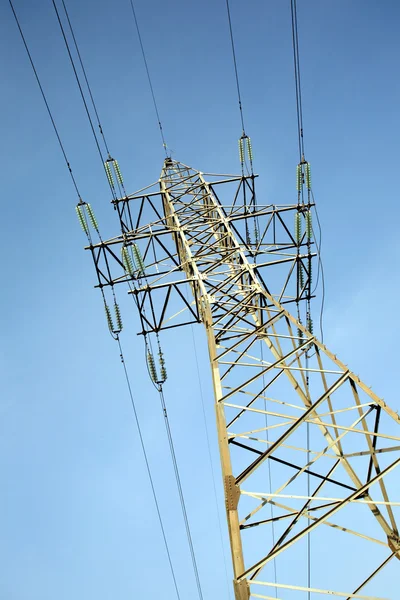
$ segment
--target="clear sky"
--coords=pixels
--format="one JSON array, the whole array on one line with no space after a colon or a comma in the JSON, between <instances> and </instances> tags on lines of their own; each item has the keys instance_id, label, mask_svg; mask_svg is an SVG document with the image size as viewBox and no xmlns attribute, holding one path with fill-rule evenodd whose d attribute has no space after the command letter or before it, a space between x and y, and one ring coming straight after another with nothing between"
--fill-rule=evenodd
<instances>
[{"instance_id":1,"label":"clear sky","mask_svg":"<svg viewBox=\"0 0 400 600\"><path fill-rule=\"evenodd\" d=\"M2 184L2 235L0 469L3 490L0 499L0 598L7 600L71 600L174 597L116 345L109 336L91 262L83 247L85 240L73 210L77 200L7 1L0 4L0 112ZM313 167L313 183L323 229L323 255L326 282L325 343L398 411L397 352L400 241L398 180L400 80L398 75L400 4L395 0L298 0L306 157ZM168 145L174 150L173 157L205 172L238 172L237 139L241 133L225 5L224 0L182 1L136 0L136 8ZM247 133L252 137L261 202L291 203L296 201L295 170L298 158L289 0L230 0ZM111 150L120 163L129 193L158 180L164 156L128 0L68 0L67 4ZM228 597L191 331L182 329L164 341L169 378L165 389L199 565L205 600ZM83 198L95 208L104 238L118 233L118 224L109 203L109 192L50 0L14 2ZM122 340L128 356L138 407L183 598L196 597L157 395L148 381L136 316L123 308L127 327ZM200 325L195 332L216 480L226 559L229 565L206 348Z\"/></svg>"}]
</instances>

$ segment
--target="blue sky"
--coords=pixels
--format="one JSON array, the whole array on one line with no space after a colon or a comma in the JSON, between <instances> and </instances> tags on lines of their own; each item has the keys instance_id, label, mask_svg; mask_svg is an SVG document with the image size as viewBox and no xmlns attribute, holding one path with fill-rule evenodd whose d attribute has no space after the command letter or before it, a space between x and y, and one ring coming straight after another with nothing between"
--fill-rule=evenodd
<instances>
[{"instance_id":1,"label":"blue sky","mask_svg":"<svg viewBox=\"0 0 400 600\"><path fill-rule=\"evenodd\" d=\"M85 240L75 217L76 197L7 2L0 5L1 82L0 113L3 214L2 225L2 390L0 408L0 472L2 476L0 556L2 567L0 597L10 600L152 597L174 598L117 349L108 334L90 258L83 250ZM312 165L314 190L323 229L323 255L326 281L325 342L396 409L400 406L397 398L398 264L400 258L398 180L400 81L398 75L400 7L396 1L298 1L306 157ZM136 0L136 8L168 145L176 159L207 172L238 172L237 139L241 133L224 0L184 1ZM230 0L247 133L252 137L259 195L274 203L295 202L295 168L298 161L289 0ZM128 1L69 0L67 4L112 153L119 161L130 193L158 179L164 155ZM164 340L170 380L165 389L199 565L205 598L228 598L199 391L190 329L181 329L178 348L169 335ZM109 202L109 192L50 2L14 2L83 198L95 208L104 238L117 233L117 223ZM171 544L183 598L192 597L193 582L170 464L162 458L167 450L158 398L147 377L135 314L123 313L127 328L122 341L129 360L140 415ZM210 381L205 376L202 382L218 489L220 519L224 519L215 441ZM207 373L207 352L200 325L195 330L201 372Z\"/></svg>"}]
</instances>

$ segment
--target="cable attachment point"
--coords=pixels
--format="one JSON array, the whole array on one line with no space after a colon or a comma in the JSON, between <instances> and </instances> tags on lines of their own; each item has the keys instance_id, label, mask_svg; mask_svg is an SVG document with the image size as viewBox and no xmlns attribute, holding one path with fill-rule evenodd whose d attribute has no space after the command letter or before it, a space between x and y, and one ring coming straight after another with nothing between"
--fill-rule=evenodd
<instances>
[{"instance_id":1,"label":"cable attachment point","mask_svg":"<svg viewBox=\"0 0 400 600\"><path fill-rule=\"evenodd\" d=\"M114 176L115 176L118 185L123 191L126 197L126 192L124 186L121 170L119 166L118 161L109 155L107 160L104 162L105 169L109 183L113 190L115 191Z\"/></svg>"},{"instance_id":2,"label":"cable attachment point","mask_svg":"<svg viewBox=\"0 0 400 600\"><path fill-rule=\"evenodd\" d=\"M311 335L312 333L313 335L313 322L311 317L310 314L307 314L307 328Z\"/></svg>"},{"instance_id":3,"label":"cable attachment point","mask_svg":"<svg viewBox=\"0 0 400 600\"><path fill-rule=\"evenodd\" d=\"M135 264L137 272L139 277L143 276L145 272L145 265L139 248L137 244L133 244L132 249Z\"/></svg>"},{"instance_id":4,"label":"cable attachment point","mask_svg":"<svg viewBox=\"0 0 400 600\"><path fill-rule=\"evenodd\" d=\"M158 369L156 366L156 361L152 352L151 345L147 341L147 337L145 342L146 346L146 356L148 371L151 379L154 384L160 389L163 384L167 378L167 373L165 365L165 361L163 353L161 347L159 337L157 332L156 337L158 353Z\"/></svg>"},{"instance_id":5,"label":"cable attachment point","mask_svg":"<svg viewBox=\"0 0 400 600\"><path fill-rule=\"evenodd\" d=\"M88 217L93 227L100 236L98 225L98 223L91 205L85 202L80 199L80 200L76 207L76 211L78 218L80 224L83 230L89 238L89 230Z\"/></svg>"},{"instance_id":6,"label":"cable attachment point","mask_svg":"<svg viewBox=\"0 0 400 600\"><path fill-rule=\"evenodd\" d=\"M75 207L79 222L83 230L86 234L87 235L89 234L89 230L86 218L86 216L83 210L84 203L81 200L76 207Z\"/></svg>"},{"instance_id":7,"label":"cable attachment point","mask_svg":"<svg viewBox=\"0 0 400 600\"><path fill-rule=\"evenodd\" d=\"M303 154L301 160L297 167L297 191L300 192L304 183L307 189L311 191L311 170L310 163L305 159Z\"/></svg>"},{"instance_id":8,"label":"cable attachment point","mask_svg":"<svg viewBox=\"0 0 400 600\"><path fill-rule=\"evenodd\" d=\"M300 213L299 211L295 213L295 233L297 245L301 244L302 234L302 220L301 211Z\"/></svg>"},{"instance_id":9,"label":"cable attachment point","mask_svg":"<svg viewBox=\"0 0 400 600\"><path fill-rule=\"evenodd\" d=\"M250 137L243 132L242 136L238 139L239 152L239 156L242 167L242 169L245 162L247 157L249 161L252 168L253 154L251 141Z\"/></svg>"},{"instance_id":10,"label":"cable attachment point","mask_svg":"<svg viewBox=\"0 0 400 600\"><path fill-rule=\"evenodd\" d=\"M114 159L107 159L104 164L107 177L108 180L110 185L115 192L115 187L114 180L111 167L111 161Z\"/></svg>"},{"instance_id":11,"label":"cable attachment point","mask_svg":"<svg viewBox=\"0 0 400 600\"><path fill-rule=\"evenodd\" d=\"M126 271L127 271L129 275L134 276L135 269L133 261L131 255L130 255L128 247L124 246L122 246L121 251L122 260L125 270Z\"/></svg>"},{"instance_id":12,"label":"cable attachment point","mask_svg":"<svg viewBox=\"0 0 400 600\"><path fill-rule=\"evenodd\" d=\"M165 382L167 378L167 371L166 371L164 355L162 351L159 338L157 333L158 353L160 369L160 373L161 377L160 378L160 382L161 384Z\"/></svg>"}]
</instances>

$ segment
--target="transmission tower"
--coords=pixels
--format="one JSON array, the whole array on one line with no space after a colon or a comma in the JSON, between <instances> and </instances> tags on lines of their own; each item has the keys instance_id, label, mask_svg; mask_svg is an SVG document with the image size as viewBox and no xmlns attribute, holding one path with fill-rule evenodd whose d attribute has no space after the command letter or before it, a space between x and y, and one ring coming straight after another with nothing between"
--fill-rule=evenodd
<instances>
[{"instance_id":1,"label":"transmission tower","mask_svg":"<svg viewBox=\"0 0 400 600\"><path fill-rule=\"evenodd\" d=\"M390 501L396 486L395 469L400 463L399 416L313 334L309 310L313 251L309 165L303 160L298 167L298 200L293 205L281 206L256 203L255 175L208 175L167 157L159 181L135 194L113 200L120 221L121 233L110 240L89 244L96 268L99 288L106 294L125 284L139 311L142 336L158 336L159 331L202 322L207 337L227 519L233 565L235 600L314 597L377 598L366 594L377 582L379 593L384 592L386 583L379 577L384 566L400 554L400 540L395 516L399 503ZM305 582L303 575L310 543L315 559L312 587ZM158 371L153 357L152 379L160 388L166 377L163 357ZM79 213L87 225L82 205Z\"/></svg>"}]
</instances>

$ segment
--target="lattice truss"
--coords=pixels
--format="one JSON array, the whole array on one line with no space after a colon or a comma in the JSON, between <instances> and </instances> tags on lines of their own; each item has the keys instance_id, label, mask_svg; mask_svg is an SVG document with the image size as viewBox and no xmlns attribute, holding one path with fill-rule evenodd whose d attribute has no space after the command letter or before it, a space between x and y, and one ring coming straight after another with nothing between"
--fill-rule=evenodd
<instances>
[{"instance_id":1,"label":"lattice truss","mask_svg":"<svg viewBox=\"0 0 400 600\"><path fill-rule=\"evenodd\" d=\"M287 218L299 213L305 220L312 203L281 206L256 204L254 176L207 176L171 159L166 159L159 182L131 196L114 201L121 221L121 236L90 246L97 270L99 287L105 288L127 282L140 314L143 335L192 322L202 322L206 329L215 397L217 427L232 555L236 599L259 598L306 598L308 593L353 598L375 598L384 595L386 578L381 576L382 568L400 552L397 518L399 489L395 469L400 463L400 418L302 324L307 322L300 302L311 297L311 259L315 252L305 232L295 236ZM307 587L306 564L308 548L312 551L312 588ZM232 189L230 204L223 204L215 191L221 188ZM126 252L132 253L132 267L127 266ZM287 311L290 306L300 321Z\"/></svg>"}]
</instances>

